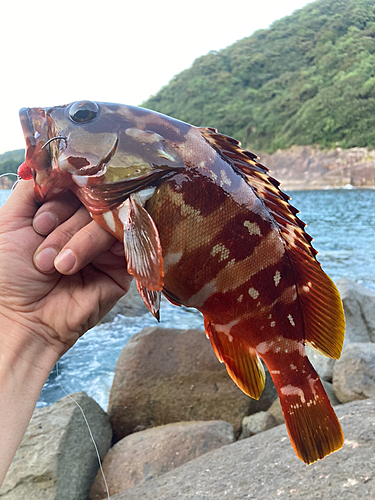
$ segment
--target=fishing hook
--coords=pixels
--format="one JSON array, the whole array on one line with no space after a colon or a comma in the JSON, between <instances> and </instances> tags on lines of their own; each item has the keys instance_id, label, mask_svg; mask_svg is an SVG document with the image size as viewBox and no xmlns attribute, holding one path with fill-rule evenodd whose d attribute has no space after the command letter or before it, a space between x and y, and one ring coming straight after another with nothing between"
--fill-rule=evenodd
<instances>
[{"instance_id":1,"label":"fishing hook","mask_svg":"<svg viewBox=\"0 0 375 500\"><path fill-rule=\"evenodd\" d=\"M45 148L49 143L55 140L64 140L66 145L67 145L67 137L63 136L55 136L57 137L53 137L46 142L42 147L41 150Z\"/></svg>"}]
</instances>

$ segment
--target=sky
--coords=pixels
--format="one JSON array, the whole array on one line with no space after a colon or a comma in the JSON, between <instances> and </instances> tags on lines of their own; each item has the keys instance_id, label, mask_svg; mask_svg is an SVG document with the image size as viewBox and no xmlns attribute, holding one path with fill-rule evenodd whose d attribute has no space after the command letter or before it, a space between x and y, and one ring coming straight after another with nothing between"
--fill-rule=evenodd
<instances>
[{"instance_id":1,"label":"sky","mask_svg":"<svg viewBox=\"0 0 375 500\"><path fill-rule=\"evenodd\" d=\"M134 105L139 105L165 85L177 74L190 66L196 58L213 50L220 50L259 29L265 29L274 21L289 14L310 2L303 0L180 0L101 0L97 2L82 0L13 0L2 4L0 11L0 107L1 111L0 130L0 154L6 151L23 148L24 143L18 116L19 109L23 107L43 107L60 105L83 99Z\"/></svg>"}]
</instances>

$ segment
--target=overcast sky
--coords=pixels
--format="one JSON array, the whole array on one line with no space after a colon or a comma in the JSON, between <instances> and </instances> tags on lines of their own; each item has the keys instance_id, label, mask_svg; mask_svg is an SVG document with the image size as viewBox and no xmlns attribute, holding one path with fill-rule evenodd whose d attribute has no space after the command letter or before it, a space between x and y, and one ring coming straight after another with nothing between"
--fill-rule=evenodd
<instances>
[{"instance_id":1,"label":"overcast sky","mask_svg":"<svg viewBox=\"0 0 375 500\"><path fill-rule=\"evenodd\" d=\"M196 58L212 50L219 50L252 33L257 29L266 28L274 21L309 3L305 0L187 0L181 1L173 0L124 0L120 1L104 0L99 2L72 0L14 0L2 3L0 10L1 27L0 34L1 91L0 153L25 147L18 117L20 107L53 106L84 99L137 105L155 93L176 74L189 67Z\"/></svg>"}]
</instances>

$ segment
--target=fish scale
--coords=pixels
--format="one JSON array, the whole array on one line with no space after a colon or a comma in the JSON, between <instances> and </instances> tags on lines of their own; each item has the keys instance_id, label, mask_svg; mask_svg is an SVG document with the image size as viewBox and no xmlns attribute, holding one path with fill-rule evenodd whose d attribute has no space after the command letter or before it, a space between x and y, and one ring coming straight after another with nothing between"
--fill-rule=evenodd
<instances>
[{"instance_id":1,"label":"fish scale","mask_svg":"<svg viewBox=\"0 0 375 500\"><path fill-rule=\"evenodd\" d=\"M87 208L94 220L124 243L128 272L135 277L138 289L147 307L158 319L161 292L174 304L197 308L203 314L206 333L219 360L224 363L234 382L249 396L259 399L265 383L264 363L268 369L277 389L290 438L297 456L307 463L312 463L340 448L344 442L341 428L317 374L306 356L305 343L332 358L340 357L345 326L342 304L335 286L321 268L304 225L275 180L254 154L241 148L237 140L219 134L213 128L198 128L149 110L123 105L80 101L63 107L22 109L20 115L27 146L26 161L19 170L22 177L34 176L36 201L42 202L70 188Z\"/></svg>"}]
</instances>

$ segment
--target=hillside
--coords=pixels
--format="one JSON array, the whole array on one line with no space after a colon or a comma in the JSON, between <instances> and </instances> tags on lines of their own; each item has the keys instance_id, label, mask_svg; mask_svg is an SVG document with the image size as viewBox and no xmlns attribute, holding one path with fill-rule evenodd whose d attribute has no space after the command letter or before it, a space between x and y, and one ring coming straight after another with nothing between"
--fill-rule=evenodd
<instances>
[{"instance_id":1,"label":"hillside","mask_svg":"<svg viewBox=\"0 0 375 500\"><path fill-rule=\"evenodd\" d=\"M190 68L175 76L170 83L142 105L199 126L211 126L242 141L243 145L251 150L272 152L295 145L318 145L325 148L375 147L375 2L371 0L318 0L274 23L266 30L261 30L218 52L212 52L197 59Z\"/></svg>"},{"instance_id":2,"label":"hillside","mask_svg":"<svg viewBox=\"0 0 375 500\"><path fill-rule=\"evenodd\" d=\"M25 151L22 149L18 150L10 151L0 154L0 175L11 172L12 173L16 173L19 165L24 161L25 155ZM13 184L14 184L15 180L15 176L11 176L7 177L0 177L0 189L10 189Z\"/></svg>"}]
</instances>

